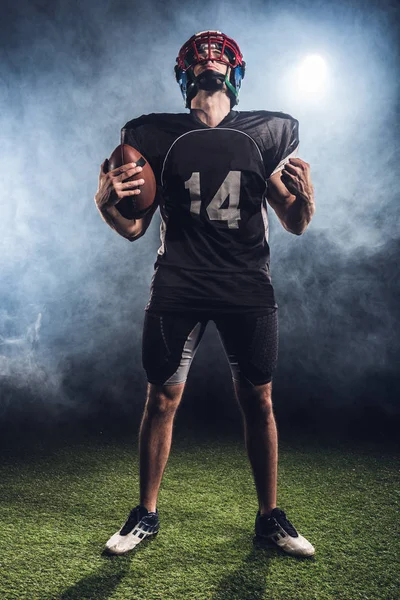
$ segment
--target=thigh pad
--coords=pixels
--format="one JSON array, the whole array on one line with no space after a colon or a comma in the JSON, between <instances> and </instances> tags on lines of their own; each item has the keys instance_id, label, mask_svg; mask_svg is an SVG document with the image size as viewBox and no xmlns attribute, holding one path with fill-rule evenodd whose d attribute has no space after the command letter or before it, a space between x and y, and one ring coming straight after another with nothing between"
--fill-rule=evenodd
<instances>
[{"instance_id":1,"label":"thigh pad","mask_svg":"<svg viewBox=\"0 0 400 600\"><path fill-rule=\"evenodd\" d=\"M145 317L142 345L142 355L143 365L149 382L158 385L172 385L185 382L193 359L206 327L207 321L194 314L170 313L154 313L147 311Z\"/></svg>"},{"instance_id":2,"label":"thigh pad","mask_svg":"<svg viewBox=\"0 0 400 600\"><path fill-rule=\"evenodd\" d=\"M271 381L273 373L276 368L278 355L278 317L277 308L269 308L262 314L243 314L227 315L214 318L221 339L230 364L233 379L243 385L262 385Z\"/></svg>"}]
</instances>

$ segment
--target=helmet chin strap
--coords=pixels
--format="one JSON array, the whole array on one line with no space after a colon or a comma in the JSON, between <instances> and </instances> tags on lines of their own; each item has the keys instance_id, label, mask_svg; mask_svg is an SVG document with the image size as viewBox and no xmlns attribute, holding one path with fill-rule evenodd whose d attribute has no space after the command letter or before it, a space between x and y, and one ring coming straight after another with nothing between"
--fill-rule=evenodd
<instances>
[{"instance_id":1,"label":"helmet chin strap","mask_svg":"<svg viewBox=\"0 0 400 600\"><path fill-rule=\"evenodd\" d=\"M230 72L229 74L230 69L228 67L224 82L225 82L226 86L227 86L228 92L229 90L235 99L235 103L237 103L238 92L232 84L231 85L230 78Z\"/></svg>"},{"instance_id":2,"label":"helmet chin strap","mask_svg":"<svg viewBox=\"0 0 400 600\"><path fill-rule=\"evenodd\" d=\"M227 68L226 74L221 73L211 69L204 71L197 76L194 81L193 94L192 98L196 95L198 90L213 91L222 91L225 83L229 96L229 91L235 99L238 95L236 90L229 80L230 76L230 69Z\"/></svg>"},{"instance_id":3,"label":"helmet chin strap","mask_svg":"<svg viewBox=\"0 0 400 600\"><path fill-rule=\"evenodd\" d=\"M196 87L203 90L210 91L217 91L223 89L223 84L226 83L226 76L214 70L209 69L202 72L196 77L195 82Z\"/></svg>"}]
</instances>

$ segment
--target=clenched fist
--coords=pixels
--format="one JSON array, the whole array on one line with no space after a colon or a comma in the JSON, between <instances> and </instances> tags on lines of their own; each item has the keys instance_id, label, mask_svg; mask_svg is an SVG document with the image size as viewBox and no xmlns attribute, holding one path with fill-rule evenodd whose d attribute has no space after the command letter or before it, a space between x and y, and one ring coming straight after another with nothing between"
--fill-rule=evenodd
<instances>
[{"instance_id":1,"label":"clenched fist","mask_svg":"<svg viewBox=\"0 0 400 600\"><path fill-rule=\"evenodd\" d=\"M309 200L313 198L314 192L310 172L310 165L301 159L299 158L290 158L288 163L284 167L281 173L281 180L290 193L296 196L301 196Z\"/></svg>"}]
</instances>

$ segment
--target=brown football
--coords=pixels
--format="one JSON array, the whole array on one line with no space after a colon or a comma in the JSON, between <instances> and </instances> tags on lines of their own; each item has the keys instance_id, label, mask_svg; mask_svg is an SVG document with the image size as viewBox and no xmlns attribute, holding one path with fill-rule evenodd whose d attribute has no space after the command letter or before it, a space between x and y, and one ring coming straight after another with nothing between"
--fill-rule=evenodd
<instances>
[{"instance_id":1,"label":"brown football","mask_svg":"<svg viewBox=\"0 0 400 600\"><path fill-rule=\"evenodd\" d=\"M142 156L138 150L126 144L121 144L114 150L109 159L109 171L128 163L133 162L142 167L142 171L131 177L122 181L129 181L137 179L144 179L145 183L139 187L141 193L133 196L125 197L116 204L116 207L122 216L128 219L134 219L141 218L147 212L154 202L156 194L156 183L153 171L147 160Z\"/></svg>"}]
</instances>

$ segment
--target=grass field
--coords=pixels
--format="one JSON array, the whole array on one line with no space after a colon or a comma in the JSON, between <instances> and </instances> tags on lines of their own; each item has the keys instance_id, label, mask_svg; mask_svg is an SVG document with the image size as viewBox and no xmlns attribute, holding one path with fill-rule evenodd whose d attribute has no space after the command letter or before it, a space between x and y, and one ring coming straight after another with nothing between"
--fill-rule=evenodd
<instances>
[{"instance_id":1,"label":"grass field","mask_svg":"<svg viewBox=\"0 0 400 600\"><path fill-rule=\"evenodd\" d=\"M144 542L126 557L108 557L101 554L105 540L119 528L137 499L137 440L116 441L100 437L33 449L28 453L3 455L0 496L1 508L0 600L101 600L262 600L394 600L400 598L398 523L399 478L397 457L394 453L367 446L319 444L301 441L280 442L279 503L298 529L316 546L316 556L310 559L297 559L258 545L253 538L256 504L253 482L241 439L178 435L175 439L162 487L159 504L161 530L155 538Z\"/></svg>"}]
</instances>

